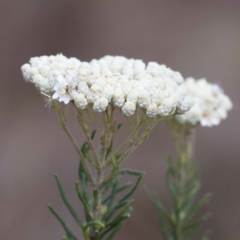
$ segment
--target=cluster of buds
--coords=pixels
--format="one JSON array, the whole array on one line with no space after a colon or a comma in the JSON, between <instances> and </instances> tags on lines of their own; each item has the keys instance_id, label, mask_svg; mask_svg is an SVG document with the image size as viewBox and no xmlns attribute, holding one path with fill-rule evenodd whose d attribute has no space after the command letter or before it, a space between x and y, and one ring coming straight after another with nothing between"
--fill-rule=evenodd
<instances>
[{"instance_id":1,"label":"cluster of buds","mask_svg":"<svg viewBox=\"0 0 240 240\"><path fill-rule=\"evenodd\" d=\"M75 58L68 58L62 55L48 56L35 57L30 59L30 64L24 64L21 69L25 80L33 83L41 92L50 96L51 98L67 104L72 100L78 109L85 109L90 104L95 112L104 112L111 103L114 107L121 108L123 114L129 116L133 115L138 107L146 111L147 116L153 118L158 116L165 117L177 114L183 114L189 110L193 105L193 101L191 97L187 96L185 89L181 86L184 81L180 73L172 70L164 65L160 65L155 62L150 62L146 65L142 60L129 59L119 56L106 56L98 60L95 59L89 62L82 62Z\"/></svg>"},{"instance_id":2,"label":"cluster of buds","mask_svg":"<svg viewBox=\"0 0 240 240\"><path fill-rule=\"evenodd\" d=\"M194 100L194 106L187 113L182 115L178 115L175 117L178 122L182 124L186 124L186 123L190 124L194 126L198 124L202 126L206 126L210 127L214 125L218 125L221 121L227 117L227 113L232 107L232 103L229 97L225 95L222 89L218 85L209 83L206 79L202 79L196 80L193 78L187 78L183 84L189 96L191 96Z\"/></svg>"}]
</instances>

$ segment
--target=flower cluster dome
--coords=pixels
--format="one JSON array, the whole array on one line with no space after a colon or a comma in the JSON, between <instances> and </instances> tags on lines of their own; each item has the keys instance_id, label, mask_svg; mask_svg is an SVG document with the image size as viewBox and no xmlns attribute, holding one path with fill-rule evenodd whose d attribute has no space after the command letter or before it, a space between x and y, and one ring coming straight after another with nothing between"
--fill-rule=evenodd
<instances>
[{"instance_id":1,"label":"flower cluster dome","mask_svg":"<svg viewBox=\"0 0 240 240\"><path fill-rule=\"evenodd\" d=\"M225 95L222 89L218 85L209 83L206 79L202 79L196 80L193 78L187 78L183 85L186 89L188 93L194 100L194 106L186 113L182 115L176 115L175 118L182 124L189 123L193 125L201 124L202 126L206 126L210 127L214 125L218 125L223 118L224 120L227 116L227 112L232 109L232 103L229 97Z\"/></svg>"},{"instance_id":2,"label":"flower cluster dome","mask_svg":"<svg viewBox=\"0 0 240 240\"><path fill-rule=\"evenodd\" d=\"M48 56L34 57L30 59L30 63L24 64L21 68L23 76L26 81L34 83L37 88L43 93L49 95L50 97L66 104L72 100L77 108L84 109L90 104L95 112L104 112L108 105L112 104L116 107L121 108L124 115L129 116L134 115L137 106L146 110L146 115L153 118L159 115L164 117L176 114L182 114L188 111L193 105L193 101L191 97L187 96L185 89L181 85L184 81L180 73L173 71L164 65L160 65L155 62L150 62L146 65L142 60L128 59L121 56L106 56L98 60L95 59L89 62L82 62L75 58L68 58L60 54L55 56Z\"/></svg>"}]
</instances>

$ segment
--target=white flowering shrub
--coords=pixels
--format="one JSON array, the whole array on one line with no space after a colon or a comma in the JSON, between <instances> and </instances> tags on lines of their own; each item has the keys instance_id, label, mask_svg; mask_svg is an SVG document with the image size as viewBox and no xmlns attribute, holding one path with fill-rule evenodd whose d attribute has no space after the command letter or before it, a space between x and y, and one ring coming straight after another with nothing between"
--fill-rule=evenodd
<instances>
[{"instance_id":1,"label":"white flowering shrub","mask_svg":"<svg viewBox=\"0 0 240 240\"><path fill-rule=\"evenodd\" d=\"M119 56L106 56L98 60L95 59L89 62L82 62L75 58L68 58L60 54L55 56L44 56L31 58L29 63L24 64L21 68L25 80L34 84L39 91L49 102L51 107L56 110L62 128L66 133L74 147L80 159L79 170L79 180L76 184L76 190L79 198L84 208L85 218L79 217L65 194L58 175L55 175L56 180L62 199L81 229L85 240L111 240L131 213L132 209L130 197L136 189L142 177L143 173L134 170L124 169L119 169L120 165L148 136L150 132L159 122L178 114L183 114L190 110L194 103L183 86L184 81L180 73L175 72L163 65L153 62L146 64L142 60L129 59ZM72 105L80 125L86 138L86 142L80 148L71 133L67 121L68 105ZM116 147L114 143L114 138L121 126L114 114L119 109L126 117L131 127L131 133L120 146ZM66 235L63 239L74 240L78 239L53 207L48 206L64 228ZM103 134L97 142L99 148L96 148L96 130L90 128L96 114L102 114L102 129L96 129ZM119 186L119 179L124 173L137 177L135 184L127 183ZM123 191L127 191L123 196L118 197Z\"/></svg>"},{"instance_id":2,"label":"white flowering shrub","mask_svg":"<svg viewBox=\"0 0 240 240\"><path fill-rule=\"evenodd\" d=\"M129 199L136 189L144 173L135 170L125 169L119 169L121 164L148 136L151 130L161 121L165 121L171 130L177 153L177 160L168 159L169 166L166 175L167 185L173 197L173 208L168 212L156 197L151 195L151 199L157 207L159 216L160 228L164 240L190 240L195 239L195 233L205 220L209 217L209 212L196 220L195 215L201 206L209 201L209 194L204 195L200 200L196 201L196 197L200 187L197 164L194 160L193 144L195 136L195 127L199 125L210 127L218 124L227 117L228 112L233 107L229 98L218 85L210 83L203 79L188 78L184 80L181 74L155 62L145 64L142 60L130 59L120 56L107 56L87 62L83 62L75 58L68 58L60 54L55 56L48 56L34 57L21 67L24 79L28 82L33 83L52 108L56 110L61 126L69 138L80 158L78 174L80 179L76 184L76 192L83 206L85 214L84 220L76 212L66 196L58 175L54 175L56 180L62 199L81 229L85 240L112 240L115 235L128 217L130 217L132 209L132 200ZM79 124L87 140L79 147L67 124L67 116L69 104L75 110ZM114 139L121 125L115 117L115 113L119 109L131 125L131 133L120 146L116 147L114 143ZM65 240L77 240L78 238L70 229L54 208L50 204L49 208L62 225L66 233ZM102 114L102 134L97 142L99 148L96 148L96 130L92 129L92 123L96 114ZM119 186L119 180L125 173L137 178L135 183L125 183ZM209 231L205 231L198 240L208 240Z\"/></svg>"}]
</instances>

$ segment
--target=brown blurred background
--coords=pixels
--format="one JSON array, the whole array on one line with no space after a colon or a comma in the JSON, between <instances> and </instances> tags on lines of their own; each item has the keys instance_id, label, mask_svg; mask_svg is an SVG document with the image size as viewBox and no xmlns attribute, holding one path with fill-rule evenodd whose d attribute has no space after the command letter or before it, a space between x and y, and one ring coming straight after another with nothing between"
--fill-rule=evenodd
<instances>
[{"instance_id":1,"label":"brown blurred background","mask_svg":"<svg viewBox=\"0 0 240 240\"><path fill-rule=\"evenodd\" d=\"M54 171L59 173L68 195L75 206L79 207L73 184L76 179L77 156L57 122L55 113L46 108L41 96L37 94L33 86L24 82L21 75L20 66L34 56L62 53L68 57L73 56L86 61L109 54L143 59L146 62L150 60L166 64L173 69L181 72L184 77L193 76L197 78L204 77L222 86L233 101L234 107L227 120L222 122L219 127L207 128L199 128L197 132L197 159L201 167L202 193L210 190L213 194L211 202L205 209L211 211L213 215L206 225L213 229L212 240L235 240L240 239L240 121L240 0L204 0L198 1L186 0L36 0L0 0L0 62L1 92L0 131L1 135L0 154L0 240L48 240L59 239L64 233L60 225L47 209L47 203L51 202L78 234L77 227L60 199L53 177ZM147 171L141 186L134 195L134 213L115 240L134 240L161 239L155 210L144 193L143 186L147 185L150 190L159 192L164 202L168 204L170 200L163 181L166 168L165 159L171 152L172 146L168 130L164 125L159 125L144 145L134 153L124 166Z\"/></svg>"}]
</instances>

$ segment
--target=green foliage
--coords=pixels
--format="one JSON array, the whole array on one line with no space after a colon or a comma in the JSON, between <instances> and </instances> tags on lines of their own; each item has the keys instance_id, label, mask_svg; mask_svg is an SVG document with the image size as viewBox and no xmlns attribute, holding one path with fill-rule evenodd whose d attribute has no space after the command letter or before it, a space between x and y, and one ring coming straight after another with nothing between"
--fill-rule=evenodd
<instances>
[{"instance_id":1,"label":"green foliage","mask_svg":"<svg viewBox=\"0 0 240 240\"><path fill-rule=\"evenodd\" d=\"M204 214L202 217L198 218L196 216L200 208L209 202L210 194L206 194L198 200L196 200L200 187L200 182L198 173L198 169L197 165L195 161L191 159L187 159L186 154L179 157L178 161L174 162L170 157L168 160L168 169L165 176L167 186L171 194L173 201L173 207L171 211L168 211L162 204L155 195L149 196L157 208L158 212L159 223L162 235L164 240L191 240L196 239L196 235L198 230L207 219L209 218L210 214L208 213ZM207 231L202 234L198 240L207 240L209 235L210 231Z\"/></svg>"},{"instance_id":2,"label":"green foliage","mask_svg":"<svg viewBox=\"0 0 240 240\"><path fill-rule=\"evenodd\" d=\"M69 240L77 240L76 236L75 236L69 228L67 224L65 222L59 215L51 205L48 205L48 207L50 210L60 223L64 229Z\"/></svg>"},{"instance_id":3,"label":"green foliage","mask_svg":"<svg viewBox=\"0 0 240 240\"><path fill-rule=\"evenodd\" d=\"M55 177L62 200L78 225L82 230L85 240L112 240L127 218L130 217L132 210L132 204L133 200L128 200L132 195L138 186L143 175L143 173L134 170L126 169L119 170L119 166L117 162L117 157L114 155L110 146L106 153L111 157L112 163L112 169L109 174L103 182L100 188L93 188L88 175L83 164L80 160L78 171L79 180L75 184L75 188L79 199L83 207L85 215L84 220L80 218L76 211L67 198L58 175L55 173ZM63 237L64 240L76 240L78 239L71 231L66 223L53 208L53 207L49 205L49 209L61 224L65 231L67 237ZM129 182L120 185L120 179L123 174L127 174L137 178L135 183ZM88 144L85 142L81 149L83 156L90 161L92 161L90 157ZM99 200L100 202L100 214L96 220L95 211L96 207L99 207ZM93 139L96 131L91 134L91 139ZM121 193L121 197L117 196Z\"/></svg>"}]
</instances>

